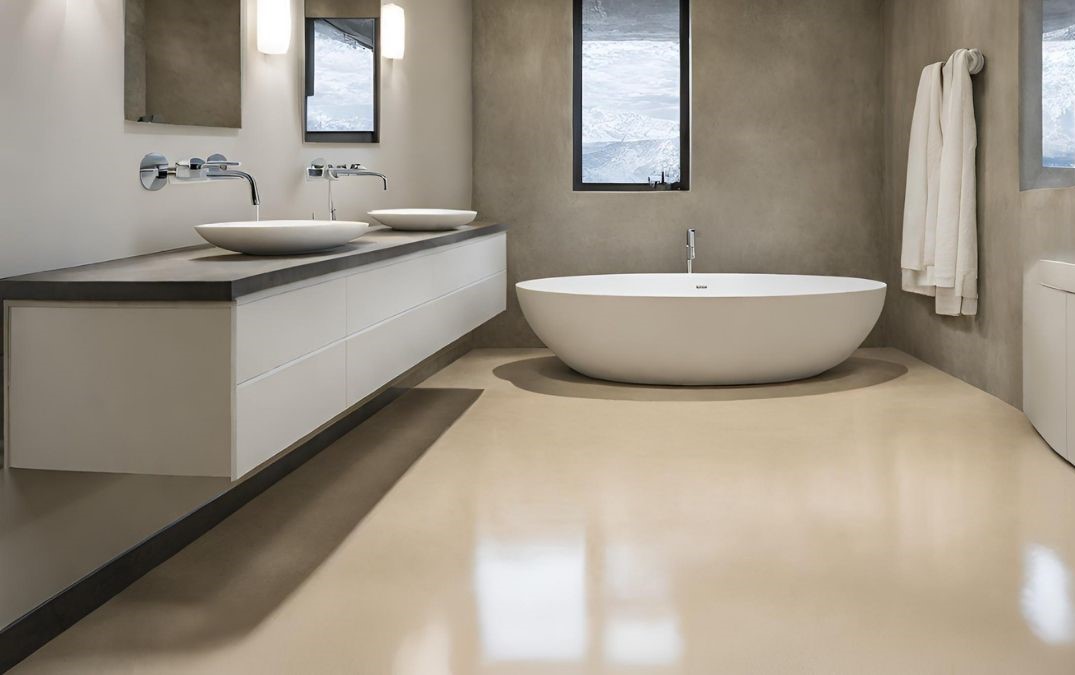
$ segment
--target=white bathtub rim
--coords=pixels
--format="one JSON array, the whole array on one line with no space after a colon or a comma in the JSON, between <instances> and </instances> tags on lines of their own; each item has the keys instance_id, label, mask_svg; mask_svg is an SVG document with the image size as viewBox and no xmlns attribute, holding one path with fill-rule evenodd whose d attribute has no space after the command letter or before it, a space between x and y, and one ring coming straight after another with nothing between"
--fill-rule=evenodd
<instances>
[{"instance_id":1,"label":"white bathtub rim","mask_svg":"<svg viewBox=\"0 0 1075 675\"><path fill-rule=\"evenodd\" d=\"M885 292L888 286L885 282L857 277L822 275L735 273L630 273L549 277L516 282L517 291L595 297L689 299L694 300L755 299ZM780 288L759 288L750 293L738 288L733 292L716 292L722 289L709 286L724 281L756 282L760 281L781 282L787 285ZM659 292L645 286L645 281L670 282L688 282L692 284ZM619 288L596 288L593 283L614 281L635 282L636 286L626 286ZM827 284L827 287L818 287L818 283ZM707 288L697 288L700 284Z\"/></svg>"}]
</instances>

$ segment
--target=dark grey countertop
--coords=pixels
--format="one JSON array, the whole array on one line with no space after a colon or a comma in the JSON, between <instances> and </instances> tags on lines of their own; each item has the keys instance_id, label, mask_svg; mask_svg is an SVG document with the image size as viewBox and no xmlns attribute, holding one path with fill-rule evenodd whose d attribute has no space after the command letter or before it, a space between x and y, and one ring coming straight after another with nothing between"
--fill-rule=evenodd
<instances>
[{"instance_id":1,"label":"dark grey countertop","mask_svg":"<svg viewBox=\"0 0 1075 675\"><path fill-rule=\"evenodd\" d=\"M353 242L328 252L290 256L252 256L234 253L209 245L187 247L99 263L23 275L0 280L0 299L9 300L108 301L225 301L286 284L507 230L506 224L478 222L455 230L432 232L406 232L377 227Z\"/></svg>"}]
</instances>

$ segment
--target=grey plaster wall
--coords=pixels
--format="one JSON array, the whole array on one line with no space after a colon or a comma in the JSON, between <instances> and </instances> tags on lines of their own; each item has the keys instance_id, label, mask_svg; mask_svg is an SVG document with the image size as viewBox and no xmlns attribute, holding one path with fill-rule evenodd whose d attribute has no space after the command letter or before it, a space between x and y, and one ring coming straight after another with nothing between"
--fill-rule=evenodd
<instances>
[{"instance_id":1,"label":"grey plaster wall","mask_svg":"<svg viewBox=\"0 0 1075 675\"><path fill-rule=\"evenodd\" d=\"M509 274L511 281L558 275L622 272L669 272L683 269L684 230L698 228L698 271L789 272L882 277L886 242L881 235L882 99L881 0L696 0L693 4L693 184L690 193L601 194L572 192L571 61L571 0L474 0L474 204L484 218L510 223ZM537 344L511 293L510 309L479 333L482 344L511 346Z\"/></svg>"},{"instance_id":2,"label":"grey plaster wall","mask_svg":"<svg viewBox=\"0 0 1075 675\"><path fill-rule=\"evenodd\" d=\"M1075 191L1065 189L1019 192L1019 0L888 0L885 4L885 235L889 242L888 281L897 286L907 148L915 91L922 66L945 58L958 47L978 47L986 54L986 69L974 78L975 104L979 134L978 191L980 279L980 314L975 318L936 317L928 298L891 290L883 324L888 342L1017 406L1021 404L1021 346L1022 278L1026 264L1045 254L1070 258L1075 241L1067 224L1075 214Z\"/></svg>"}]
</instances>

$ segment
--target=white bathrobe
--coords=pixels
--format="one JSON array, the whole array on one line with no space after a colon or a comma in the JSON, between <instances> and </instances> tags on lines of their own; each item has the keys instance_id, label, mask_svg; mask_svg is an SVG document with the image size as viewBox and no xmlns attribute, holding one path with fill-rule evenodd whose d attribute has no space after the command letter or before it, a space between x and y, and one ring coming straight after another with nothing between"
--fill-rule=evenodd
<instances>
[{"instance_id":1,"label":"white bathrobe","mask_svg":"<svg viewBox=\"0 0 1075 675\"><path fill-rule=\"evenodd\" d=\"M932 64L923 71L916 103L908 156L908 169L901 262L904 290L934 296L936 313L947 315L974 315L977 311L976 133L968 50L955 51L946 64Z\"/></svg>"},{"instance_id":2,"label":"white bathrobe","mask_svg":"<svg viewBox=\"0 0 1075 675\"><path fill-rule=\"evenodd\" d=\"M941 114L942 106L942 63L927 65L922 71L913 116L909 146L904 208L901 263L902 271L902 288L906 291L935 296L935 284L933 280L938 191L942 144Z\"/></svg>"}]
</instances>

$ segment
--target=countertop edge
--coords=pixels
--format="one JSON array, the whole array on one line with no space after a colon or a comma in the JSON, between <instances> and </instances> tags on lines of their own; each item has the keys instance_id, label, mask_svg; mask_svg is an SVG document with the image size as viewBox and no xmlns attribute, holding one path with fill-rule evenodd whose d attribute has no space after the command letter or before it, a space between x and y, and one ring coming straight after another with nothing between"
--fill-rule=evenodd
<instances>
[{"instance_id":1,"label":"countertop edge","mask_svg":"<svg viewBox=\"0 0 1075 675\"><path fill-rule=\"evenodd\" d=\"M94 281L27 279L20 277L0 279L0 301L115 302L125 301L170 302L230 302L247 295L325 275L358 268L418 252L507 231L507 224L492 222L447 233L437 232L436 236L368 251L356 251L351 255L313 261L280 270L265 272L231 280L196 281L190 280L164 281ZM204 248L188 246L146 255L159 255L170 251L199 250ZM49 271L62 272L76 267ZM36 276L50 273L43 272L25 276Z\"/></svg>"}]
</instances>

